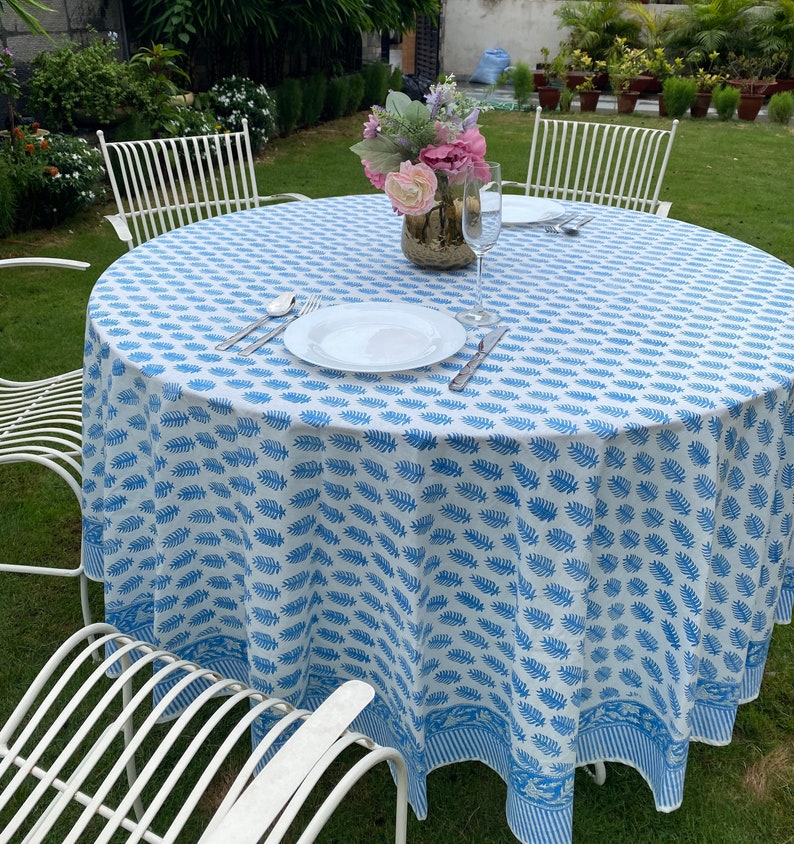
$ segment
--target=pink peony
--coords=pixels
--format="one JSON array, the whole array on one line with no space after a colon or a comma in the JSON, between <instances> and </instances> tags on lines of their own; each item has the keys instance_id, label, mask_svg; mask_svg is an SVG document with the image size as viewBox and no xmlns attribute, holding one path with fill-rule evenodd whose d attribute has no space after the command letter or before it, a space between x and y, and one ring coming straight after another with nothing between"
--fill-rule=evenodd
<instances>
[{"instance_id":1,"label":"pink peony","mask_svg":"<svg viewBox=\"0 0 794 844\"><path fill-rule=\"evenodd\" d=\"M471 165L479 165L483 163L486 150L486 142L476 125L459 134L453 141L439 143L438 145L426 147L420 151L419 156L421 162L428 165L432 170L446 173L450 184L462 183L465 179L467 169Z\"/></svg>"},{"instance_id":2,"label":"pink peony","mask_svg":"<svg viewBox=\"0 0 794 844\"><path fill-rule=\"evenodd\" d=\"M392 172L386 175L384 190L391 200L394 210L400 214L415 215L421 215L427 213L433 207L435 200L435 194L438 184L436 175L430 167L423 163L415 164L409 161L403 161L398 172Z\"/></svg>"},{"instance_id":3,"label":"pink peony","mask_svg":"<svg viewBox=\"0 0 794 844\"><path fill-rule=\"evenodd\" d=\"M362 164L364 167L364 171L366 176L374 187L379 190L383 190L385 186L386 174L381 173L377 170L371 169L371 162L362 159Z\"/></svg>"}]
</instances>

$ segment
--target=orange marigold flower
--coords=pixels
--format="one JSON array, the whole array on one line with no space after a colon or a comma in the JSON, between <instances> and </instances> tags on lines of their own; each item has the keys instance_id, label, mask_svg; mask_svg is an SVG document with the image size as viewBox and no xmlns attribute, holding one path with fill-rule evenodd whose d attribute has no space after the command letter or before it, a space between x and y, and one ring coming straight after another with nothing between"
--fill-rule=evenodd
<instances>
[{"instance_id":1,"label":"orange marigold flower","mask_svg":"<svg viewBox=\"0 0 794 844\"><path fill-rule=\"evenodd\" d=\"M54 177L59 173L58 168L53 166L49 166L44 168L44 172L48 175Z\"/></svg>"},{"instance_id":2,"label":"orange marigold flower","mask_svg":"<svg viewBox=\"0 0 794 844\"><path fill-rule=\"evenodd\" d=\"M20 127L15 127L14 130L14 134L17 139L21 139L24 137L24 133L22 131Z\"/></svg>"},{"instance_id":3,"label":"orange marigold flower","mask_svg":"<svg viewBox=\"0 0 794 844\"><path fill-rule=\"evenodd\" d=\"M48 149L49 145L47 141L43 139L40 143L40 147L43 151L44 150Z\"/></svg>"},{"instance_id":4,"label":"orange marigold flower","mask_svg":"<svg viewBox=\"0 0 794 844\"><path fill-rule=\"evenodd\" d=\"M37 122L33 122L31 126L32 131L35 132L40 128L40 124Z\"/></svg>"},{"instance_id":5,"label":"orange marigold flower","mask_svg":"<svg viewBox=\"0 0 794 844\"><path fill-rule=\"evenodd\" d=\"M26 152L30 153L34 152L35 146L31 143L27 143L26 142L25 147Z\"/></svg>"}]
</instances>

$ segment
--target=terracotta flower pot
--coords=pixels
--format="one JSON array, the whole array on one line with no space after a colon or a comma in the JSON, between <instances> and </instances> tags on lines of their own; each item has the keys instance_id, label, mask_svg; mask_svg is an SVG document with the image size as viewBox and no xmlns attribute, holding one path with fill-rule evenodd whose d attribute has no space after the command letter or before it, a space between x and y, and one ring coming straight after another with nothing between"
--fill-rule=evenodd
<instances>
[{"instance_id":1,"label":"terracotta flower pot","mask_svg":"<svg viewBox=\"0 0 794 844\"><path fill-rule=\"evenodd\" d=\"M637 91L624 91L617 94L617 108L618 114L630 114L634 112L639 94Z\"/></svg>"},{"instance_id":2,"label":"terracotta flower pot","mask_svg":"<svg viewBox=\"0 0 794 844\"><path fill-rule=\"evenodd\" d=\"M583 112L595 112L597 107L601 92L598 90L585 90L579 91L580 109Z\"/></svg>"},{"instance_id":3,"label":"terracotta flower pot","mask_svg":"<svg viewBox=\"0 0 794 844\"><path fill-rule=\"evenodd\" d=\"M737 110L737 115L740 120L750 121L754 121L757 117L764 99L764 94L741 93Z\"/></svg>"},{"instance_id":4,"label":"terracotta flower pot","mask_svg":"<svg viewBox=\"0 0 794 844\"><path fill-rule=\"evenodd\" d=\"M659 117L667 117L667 111L663 97L660 93L658 100L658 109Z\"/></svg>"},{"instance_id":5,"label":"terracotta flower pot","mask_svg":"<svg viewBox=\"0 0 794 844\"><path fill-rule=\"evenodd\" d=\"M711 91L699 91L696 95L695 103L690 107L690 113L693 118L702 118L707 116L712 96Z\"/></svg>"},{"instance_id":6,"label":"terracotta flower pot","mask_svg":"<svg viewBox=\"0 0 794 844\"><path fill-rule=\"evenodd\" d=\"M586 80L587 75L584 71L574 70L570 70L566 75L566 85L570 90L574 90Z\"/></svg>"},{"instance_id":7,"label":"terracotta flower pot","mask_svg":"<svg viewBox=\"0 0 794 844\"><path fill-rule=\"evenodd\" d=\"M632 79L630 85L630 90L639 93L644 93L654 80L653 77L646 75L641 75Z\"/></svg>"},{"instance_id":8,"label":"terracotta flower pot","mask_svg":"<svg viewBox=\"0 0 794 844\"><path fill-rule=\"evenodd\" d=\"M544 111L551 111L556 110L559 104L561 92L561 88L553 86L544 85L537 89L540 104Z\"/></svg>"}]
</instances>

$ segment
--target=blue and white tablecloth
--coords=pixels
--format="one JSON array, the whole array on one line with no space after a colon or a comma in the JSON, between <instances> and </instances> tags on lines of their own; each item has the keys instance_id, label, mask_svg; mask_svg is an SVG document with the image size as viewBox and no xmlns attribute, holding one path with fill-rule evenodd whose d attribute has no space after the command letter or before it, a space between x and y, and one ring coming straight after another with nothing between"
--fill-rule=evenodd
<instances>
[{"instance_id":1,"label":"blue and white tablecloth","mask_svg":"<svg viewBox=\"0 0 794 844\"><path fill-rule=\"evenodd\" d=\"M259 314L278 291L321 292L327 302L406 301L452 313L471 300L474 270L442 273L417 269L400 254L400 222L381 195L293 203L220 217L163 235L120 257L99 279L89 303L85 355L84 552L90 576L105 582L107 617L112 624L310 707L348 676L368 680L378 695L361 728L403 751L410 769L410 800L419 817L426 815L425 775L444 763L478 758L497 770L508 784L507 819L519 840L569 842L575 765L614 759L635 766L648 781L660 811L680 804L689 741L729 743L737 705L758 694L772 625L791 621L794 584L791 543L794 517L794 269L750 246L694 226L619 209L587 208L596 218L578 238L554 236L537 229L507 226L485 262L485 298L511 329L462 393L449 392L447 382L477 346L477 331L455 357L422 369L392 374L345 374L303 363L275 339L249 359L214 345Z\"/></svg>"}]
</instances>

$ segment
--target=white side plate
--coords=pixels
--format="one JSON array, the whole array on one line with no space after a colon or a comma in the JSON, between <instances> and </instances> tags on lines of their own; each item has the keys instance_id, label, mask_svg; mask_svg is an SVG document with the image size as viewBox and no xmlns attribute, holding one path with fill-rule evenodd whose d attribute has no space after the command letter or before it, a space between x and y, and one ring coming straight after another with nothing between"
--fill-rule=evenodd
<instances>
[{"instance_id":1,"label":"white side plate","mask_svg":"<svg viewBox=\"0 0 794 844\"><path fill-rule=\"evenodd\" d=\"M514 225L540 223L559 217L565 213L565 208L558 202L543 198L514 195L504 195L502 199L502 225Z\"/></svg>"},{"instance_id":2,"label":"white side plate","mask_svg":"<svg viewBox=\"0 0 794 844\"><path fill-rule=\"evenodd\" d=\"M305 315L288 326L284 334L284 343L287 349L299 358L317 365L348 372L396 372L433 364L443 360L461 349L466 341L466 329L452 317L422 306L402 303L382 303L364 302L330 306Z\"/></svg>"}]
</instances>

